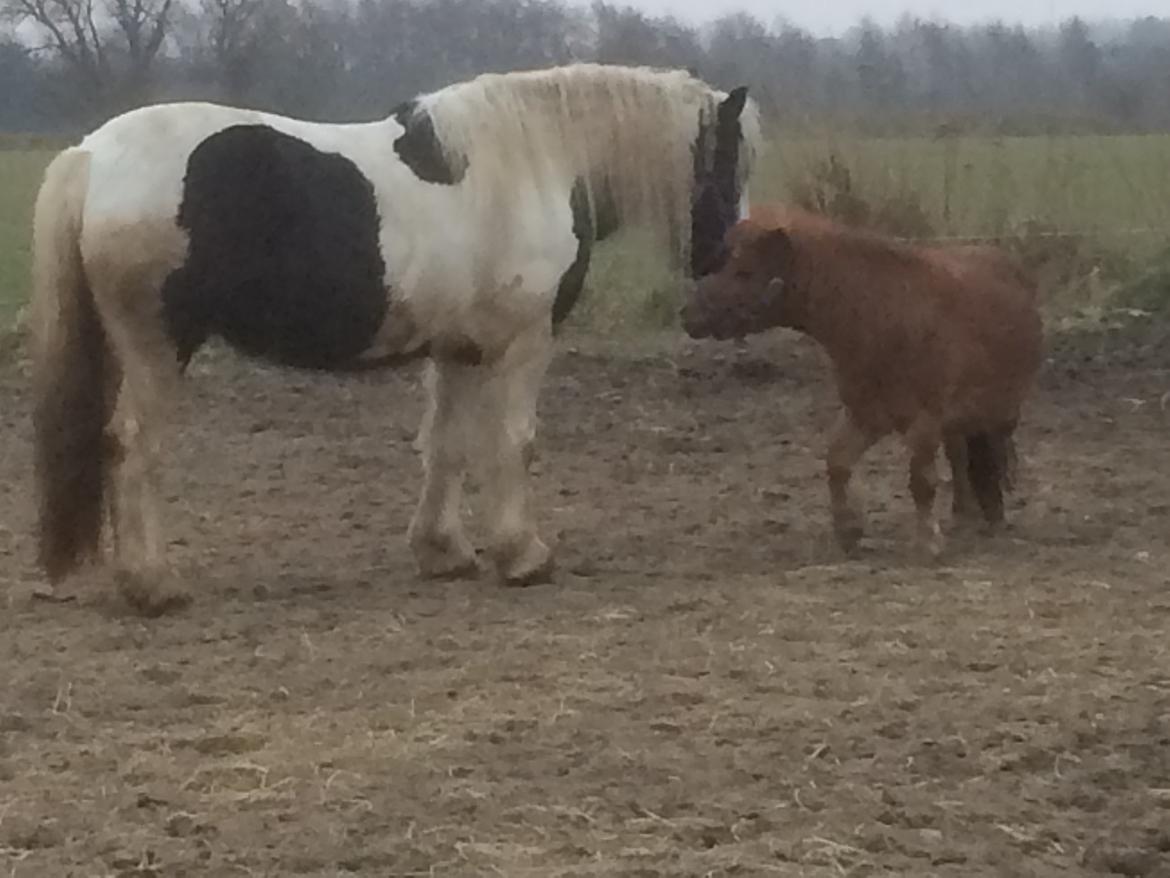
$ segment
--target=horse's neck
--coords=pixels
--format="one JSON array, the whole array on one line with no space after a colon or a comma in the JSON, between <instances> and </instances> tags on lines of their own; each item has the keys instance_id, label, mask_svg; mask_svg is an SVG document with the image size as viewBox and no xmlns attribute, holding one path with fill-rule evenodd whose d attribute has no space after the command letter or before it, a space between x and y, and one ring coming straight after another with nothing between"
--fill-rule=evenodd
<instances>
[{"instance_id":1,"label":"horse's neck","mask_svg":"<svg viewBox=\"0 0 1170 878\"><path fill-rule=\"evenodd\" d=\"M824 347L834 360L856 346L866 330L866 316L861 313L856 292L865 279L847 277L848 269L823 241L814 241L811 245L800 249L792 279L793 290L784 314L784 325L808 335Z\"/></svg>"}]
</instances>

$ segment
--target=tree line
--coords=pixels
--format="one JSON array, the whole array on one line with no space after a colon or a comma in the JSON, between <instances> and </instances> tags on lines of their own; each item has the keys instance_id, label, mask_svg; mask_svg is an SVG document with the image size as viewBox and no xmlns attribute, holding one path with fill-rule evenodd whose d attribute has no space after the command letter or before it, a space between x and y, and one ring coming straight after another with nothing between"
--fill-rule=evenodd
<instances>
[{"instance_id":1,"label":"tree line","mask_svg":"<svg viewBox=\"0 0 1170 878\"><path fill-rule=\"evenodd\" d=\"M1170 17L1090 26L1077 17L1043 30L995 24L965 27L907 17L889 28L865 20L842 37L821 38L782 21L766 24L745 14L727 15L699 28L602 1L584 7L548 0L0 0L0 131L65 131L83 129L120 110L155 100L211 99L315 119L354 120L381 116L403 99L482 72L540 67L578 60L684 67L723 87L747 82L769 118L790 129L825 126L871 134L925 132L1170 131Z\"/></svg>"}]
</instances>

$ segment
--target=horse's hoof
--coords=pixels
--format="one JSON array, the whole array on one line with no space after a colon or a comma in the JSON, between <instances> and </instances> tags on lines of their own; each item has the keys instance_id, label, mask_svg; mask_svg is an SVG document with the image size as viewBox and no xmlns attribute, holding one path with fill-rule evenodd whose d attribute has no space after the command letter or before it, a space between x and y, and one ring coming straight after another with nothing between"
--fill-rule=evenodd
<instances>
[{"instance_id":1,"label":"horse's hoof","mask_svg":"<svg viewBox=\"0 0 1170 878\"><path fill-rule=\"evenodd\" d=\"M915 551L923 563L935 563L939 561L944 551L944 541L940 530L936 524L933 530L920 534L915 541Z\"/></svg>"},{"instance_id":2,"label":"horse's hoof","mask_svg":"<svg viewBox=\"0 0 1170 878\"><path fill-rule=\"evenodd\" d=\"M968 530L977 528L983 519L981 511L977 504L969 502L961 502L957 501L952 504L951 514L952 527L956 529Z\"/></svg>"},{"instance_id":3,"label":"horse's hoof","mask_svg":"<svg viewBox=\"0 0 1170 878\"><path fill-rule=\"evenodd\" d=\"M525 541L511 544L497 553L497 569L500 577L504 584L510 586L526 586L550 582L555 566L552 552L538 537L532 536Z\"/></svg>"},{"instance_id":4,"label":"horse's hoof","mask_svg":"<svg viewBox=\"0 0 1170 878\"><path fill-rule=\"evenodd\" d=\"M60 587L53 584L46 583L37 585L32 589L31 596L33 600L51 603L60 603L75 602L77 599L77 595L66 591Z\"/></svg>"},{"instance_id":5,"label":"horse's hoof","mask_svg":"<svg viewBox=\"0 0 1170 878\"><path fill-rule=\"evenodd\" d=\"M193 601L190 593L177 577L162 571L138 571L120 570L115 572L114 579L119 594L126 603L139 614L149 617L157 617L186 607Z\"/></svg>"},{"instance_id":6,"label":"horse's hoof","mask_svg":"<svg viewBox=\"0 0 1170 878\"><path fill-rule=\"evenodd\" d=\"M856 517L848 517L834 523L834 534L837 542L842 551L850 555L856 552L864 533L864 527L860 519Z\"/></svg>"},{"instance_id":7,"label":"horse's hoof","mask_svg":"<svg viewBox=\"0 0 1170 878\"><path fill-rule=\"evenodd\" d=\"M981 520L965 515L954 514L952 517L949 529L952 534L963 536L967 536L976 534L980 532L982 528Z\"/></svg>"},{"instance_id":8,"label":"horse's hoof","mask_svg":"<svg viewBox=\"0 0 1170 878\"><path fill-rule=\"evenodd\" d=\"M539 452L534 439L530 439L523 443L521 447L521 457L525 470L530 471L539 461Z\"/></svg>"},{"instance_id":9,"label":"horse's hoof","mask_svg":"<svg viewBox=\"0 0 1170 878\"><path fill-rule=\"evenodd\" d=\"M420 575L425 579L440 581L447 580L476 579L482 573L482 568L477 559L473 557L469 559L462 559L454 558L435 561L419 562Z\"/></svg>"},{"instance_id":10,"label":"horse's hoof","mask_svg":"<svg viewBox=\"0 0 1170 878\"><path fill-rule=\"evenodd\" d=\"M456 536L443 536L433 535L425 537L412 536L410 542L420 574L424 579L445 580L477 578L482 570L473 547L465 537L460 534Z\"/></svg>"}]
</instances>

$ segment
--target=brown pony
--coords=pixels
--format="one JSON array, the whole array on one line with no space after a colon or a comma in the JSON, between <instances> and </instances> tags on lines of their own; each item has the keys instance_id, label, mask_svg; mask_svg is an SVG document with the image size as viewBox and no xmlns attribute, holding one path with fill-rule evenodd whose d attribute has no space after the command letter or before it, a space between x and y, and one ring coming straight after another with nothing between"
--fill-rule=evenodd
<instances>
[{"instance_id":1,"label":"brown pony","mask_svg":"<svg viewBox=\"0 0 1170 878\"><path fill-rule=\"evenodd\" d=\"M910 489L917 511L917 544L935 557L942 548L935 508L937 450L943 444L953 471L955 519L974 519L980 512L992 528L1004 520L1003 490L1011 488L1014 457L1013 433L1042 357L1042 330L1034 285L1002 251L990 246L912 246L778 205L759 205L727 234L724 266L692 287L682 312L684 328L691 337L727 339L785 326L810 335L829 355L843 410L828 442L827 469L834 529L841 546L850 551L862 536L862 520L851 502L848 485L854 466L877 440L899 432L910 453Z\"/></svg>"}]
</instances>

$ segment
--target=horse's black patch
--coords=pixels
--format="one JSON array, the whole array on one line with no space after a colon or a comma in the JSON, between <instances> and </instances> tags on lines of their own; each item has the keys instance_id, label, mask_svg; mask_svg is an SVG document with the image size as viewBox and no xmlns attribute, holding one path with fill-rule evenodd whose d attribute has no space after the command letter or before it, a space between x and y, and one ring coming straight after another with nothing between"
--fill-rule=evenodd
<instances>
[{"instance_id":1,"label":"horse's black patch","mask_svg":"<svg viewBox=\"0 0 1170 878\"><path fill-rule=\"evenodd\" d=\"M611 197L603 193L595 193L594 210L590 210L589 195L583 180L577 179L569 197L572 214L572 231L578 242L577 254L572 264L561 277L552 309L552 321L554 328L558 327L569 315L580 298L589 266L593 245L606 239L617 229L616 210Z\"/></svg>"},{"instance_id":2,"label":"horse's black patch","mask_svg":"<svg viewBox=\"0 0 1170 878\"><path fill-rule=\"evenodd\" d=\"M245 353L299 368L341 368L367 350L385 319L388 307L384 265L379 244L380 220L372 184L351 161L341 155L322 152L307 143L263 125L241 125L225 129L205 139L190 155L177 223L190 234L188 261L166 279L162 292L166 324L184 365L210 335L219 335Z\"/></svg>"},{"instance_id":3,"label":"horse's black patch","mask_svg":"<svg viewBox=\"0 0 1170 878\"><path fill-rule=\"evenodd\" d=\"M408 101L395 108L391 115L406 129L394 142L393 148L400 159L423 181L437 184L452 185L462 181L467 167L466 159L454 167L448 160L437 137L432 119L426 112L417 112L417 101Z\"/></svg>"},{"instance_id":4,"label":"horse's black patch","mask_svg":"<svg viewBox=\"0 0 1170 878\"><path fill-rule=\"evenodd\" d=\"M747 91L745 86L731 91L718 107L714 127L707 121L702 121L694 149L694 173L695 185L692 201L691 274L695 279L718 271L726 261L728 255L724 244L725 234L737 220L740 197L738 178L739 149L743 139L740 117L746 103Z\"/></svg>"}]
</instances>

